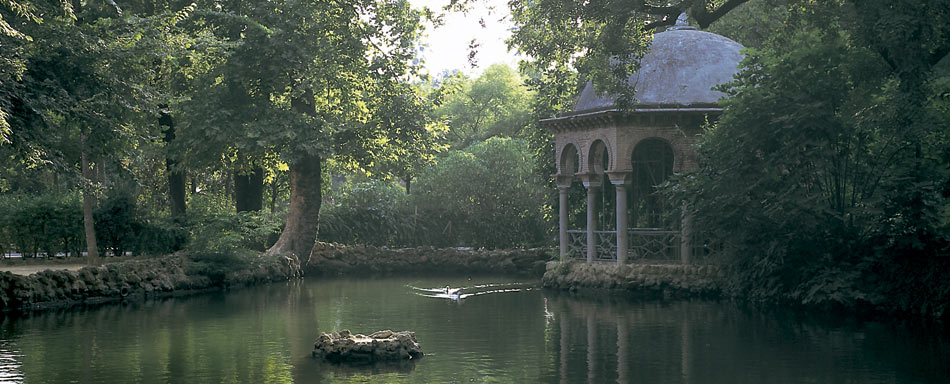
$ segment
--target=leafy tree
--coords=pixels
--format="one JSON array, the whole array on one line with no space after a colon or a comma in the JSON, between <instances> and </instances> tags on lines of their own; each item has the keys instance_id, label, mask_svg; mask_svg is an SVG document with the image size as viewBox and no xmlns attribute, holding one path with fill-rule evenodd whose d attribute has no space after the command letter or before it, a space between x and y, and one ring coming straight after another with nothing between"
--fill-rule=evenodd
<instances>
[{"instance_id":1,"label":"leafy tree","mask_svg":"<svg viewBox=\"0 0 950 384\"><path fill-rule=\"evenodd\" d=\"M511 8L517 28L511 43L533 60L524 63L540 96L537 109L552 114L565 109L581 85L591 78L600 91L616 95L620 109L629 107L634 90L626 84L626 75L635 70L654 30L685 11L695 24L731 36L753 47L736 82L725 89L731 96L720 122L702 137L702 171L681 177L668 187L690 203L698 218L696 227L712 230L710 246L721 244L744 275L737 288L765 297L853 305L858 301L873 303L889 294L874 288L873 279L888 276L893 287L901 286L903 304L940 312L925 301L942 295L935 260L948 253L947 202L948 159L945 115L946 74L940 68L950 50L950 10L944 2L855 0L851 1L805 2L684 1L673 4L621 1L585 2L565 0L543 0ZM929 279L909 277L926 271Z\"/></svg>"},{"instance_id":2,"label":"leafy tree","mask_svg":"<svg viewBox=\"0 0 950 384\"><path fill-rule=\"evenodd\" d=\"M722 247L722 253L738 273L734 288L758 298L835 305L879 305L885 297L894 296L920 310L944 311L925 303L941 295L933 292L922 295L886 291L895 287L920 286L922 279L885 273L947 252L950 234L941 214L947 200L939 193L948 176L945 154L949 128L937 115L937 103L919 104L917 126L908 126L907 96L898 84L903 81L883 58L843 27L852 20L847 10L834 3L810 5L790 12L781 31L768 38L761 49L750 49L735 82L724 88L732 96L724 102L725 111L720 121L703 135L700 149L701 171L681 176L671 187L696 213L696 228L706 229L705 240ZM909 140L909 132L914 132L927 140Z\"/></svg>"},{"instance_id":3,"label":"leafy tree","mask_svg":"<svg viewBox=\"0 0 950 384\"><path fill-rule=\"evenodd\" d=\"M624 0L586 1L564 0L540 0L511 7L512 20L516 26L510 43L532 60L521 63L528 71L542 74L534 79L541 98L571 97L578 92L579 80L591 79L598 90L617 95L618 106L625 108L630 106L635 91L626 81L629 74L635 72L655 29L673 25L680 14L685 12L703 29L748 0L688 0L672 3L641 0L633 1ZM557 107L555 113L565 106L552 100L544 104ZM583 76L579 79L576 75L575 70Z\"/></svg>"},{"instance_id":4,"label":"leafy tree","mask_svg":"<svg viewBox=\"0 0 950 384\"><path fill-rule=\"evenodd\" d=\"M459 91L449 95L437 111L441 119L445 120L450 128L449 133L453 146L463 148L471 143L495 136L514 137L520 134L523 128L531 123L529 105L532 95L524 85L524 81L518 73L503 63L490 66L476 79L468 81L462 79Z\"/></svg>"},{"instance_id":5,"label":"leafy tree","mask_svg":"<svg viewBox=\"0 0 950 384\"><path fill-rule=\"evenodd\" d=\"M536 178L531 171L533 161L528 153L525 140L495 137L474 144L464 150L451 150L439 157L435 163L422 169L414 193L408 196L400 191L397 185L383 181L353 177L333 192L332 201L325 210L320 227L320 239L350 244L369 244L381 246L466 246L495 248L533 246L546 243L548 232L544 224L545 216L549 214L540 198L541 192Z\"/></svg>"},{"instance_id":6,"label":"leafy tree","mask_svg":"<svg viewBox=\"0 0 950 384\"><path fill-rule=\"evenodd\" d=\"M539 184L532 172L533 161L524 140L495 137L475 144L463 151L457 150L451 151L435 165L427 169L419 178L417 193L413 195L413 201L428 222L437 224L445 245L483 246L491 248L534 245L544 242L546 233L543 218L545 214L540 196Z\"/></svg>"},{"instance_id":7,"label":"leafy tree","mask_svg":"<svg viewBox=\"0 0 950 384\"><path fill-rule=\"evenodd\" d=\"M445 125L432 118L433 109L438 100L433 100L438 90L427 90L420 86L400 82L390 81L380 83L377 89L379 96L372 99L369 105L370 117L361 129L347 131L335 142L343 144L336 151L337 155L336 160L349 170L365 173L378 179L398 179L404 183L406 195L411 192L411 183L422 169L433 162L437 153L445 149L443 137L447 129ZM360 146L350 145L354 142L360 142Z\"/></svg>"},{"instance_id":8,"label":"leafy tree","mask_svg":"<svg viewBox=\"0 0 950 384\"><path fill-rule=\"evenodd\" d=\"M4 48L4 53L0 59L0 143L6 142L11 129L8 119L11 113L13 94L16 89L16 85L25 69L23 53L24 45L32 41L32 37L15 26L18 22L34 24L42 23L42 14L47 12L62 14L67 16L72 15L72 9L67 1L60 5L60 13L53 9L44 7L39 9L33 1L19 0L10 0L0 3L0 43ZM41 2L40 6L49 5Z\"/></svg>"},{"instance_id":9,"label":"leafy tree","mask_svg":"<svg viewBox=\"0 0 950 384\"><path fill-rule=\"evenodd\" d=\"M369 179L370 180L350 180L341 188L333 192L333 202L323 209L320 231L320 240L348 244L364 244L380 246L396 246L419 245L417 234L426 232L425 221L413 216L410 209L409 196L403 192L399 186L385 181Z\"/></svg>"},{"instance_id":10,"label":"leafy tree","mask_svg":"<svg viewBox=\"0 0 950 384\"><path fill-rule=\"evenodd\" d=\"M57 177L61 174L83 190L83 211L91 264L95 263L97 255L92 213L95 193L109 180L107 172L111 168L121 170L126 159L142 153L142 146L152 145L150 138L157 93L150 80L155 74L154 60L172 56L190 41L175 33L175 25L186 15L167 12L150 17L136 17L122 13L117 6L107 4L72 2L63 12L63 3L50 4L35 2L36 13L44 16L42 23L24 24L21 32L31 40L21 40L14 52L23 69L13 83L4 83L4 89L12 90L4 95L11 112L6 120L12 127L7 145L0 149L9 153L8 159L26 168L43 168Z\"/></svg>"},{"instance_id":11,"label":"leafy tree","mask_svg":"<svg viewBox=\"0 0 950 384\"><path fill-rule=\"evenodd\" d=\"M223 63L203 77L205 86L188 104L191 117L187 128L193 138L188 146L193 150L214 153L241 153L250 158L260 158L276 152L289 167L290 203L285 227L279 240L268 252L308 257L316 237L319 211L322 199L322 171L325 159L342 150L349 156L382 140L398 137L391 142L410 142L386 124L371 124L373 112L383 110L381 99L394 94L406 95L396 84L408 76L420 27L421 12L410 8L406 1L310 2L289 0L262 4L258 2L232 2L225 11L208 14L208 21L221 35L236 43ZM399 125L406 131L425 128L415 124Z\"/></svg>"}]
</instances>

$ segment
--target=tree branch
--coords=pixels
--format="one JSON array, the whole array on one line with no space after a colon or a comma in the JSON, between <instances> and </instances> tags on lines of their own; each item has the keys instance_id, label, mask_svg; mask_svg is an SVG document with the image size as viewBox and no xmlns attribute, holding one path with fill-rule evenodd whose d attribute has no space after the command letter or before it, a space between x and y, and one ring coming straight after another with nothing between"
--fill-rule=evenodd
<instances>
[{"instance_id":1,"label":"tree branch","mask_svg":"<svg viewBox=\"0 0 950 384\"><path fill-rule=\"evenodd\" d=\"M690 3L701 0L685 0L676 5L662 6L656 6L648 5L645 0L641 0L633 4L633 10L653 15L660 16L678 15L686 10Z\"/></svg>"},{"instance_id":2,"label":"tree branch","mask_svg":"<svg viewBox=\"0 0 950 384\"><path fill-rule=\"evenodd\" d=\"M708 13L703 1L696 1L696 8L699 8L699 13L690 15L698 22L700 28L704 29L723 16L741 4L748 2L748 0L729 0L718 8Z\"/></svg>"},{"instance_id":3,"label":"tree branch","mask_svg":"<svg viewBox=\"0 0 950 384\"><path fill-rule=\"evenodd\" d=\"M716 9L708 11L704 0L685 0L676 5L664 6L651 6L646 4L646 1L639 1L632 6L635 11L661 17L657 20L649 23L643 29L648 31L663 26L670 26L674 25L679 15L685 12L689 11L690 16L698 23L700 28L704 29L740 5L750 0L729 0Z\"/></svg>"},{"instance_id":4,"label":"tree branch","mask_svg":"<svg viewBox=\"0 0 950 384\"><path fill-rule=\"evenodd\" d=\"M663 26L670 26L674 25L678 14L674 15L670 14L665 16L659 20L655 21L649 23L644 26L644 31L649 31L657 28Z\"/></svg>"}]
</instances>

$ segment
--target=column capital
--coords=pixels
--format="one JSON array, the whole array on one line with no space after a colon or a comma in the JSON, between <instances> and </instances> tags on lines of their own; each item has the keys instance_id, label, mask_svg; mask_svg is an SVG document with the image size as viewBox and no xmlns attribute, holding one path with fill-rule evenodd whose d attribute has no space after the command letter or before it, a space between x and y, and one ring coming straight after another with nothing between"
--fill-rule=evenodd
<instances>
[{"instance_id":1,"label":"column capital","mask_svg":"<svg viewBox=\"0 0 950 384\"><path fill-rule=\"evenodd\" d=\"M569 189L574 180L574 175L569 175L555 174L551 176L553 176L556 184L559 189Z\"/></svg>"},{"instance_id":2,"label":"column capital","mask_svg":"<svg viewBox=\"0 0 950 384\"><path fill-rule=\"evenodd\" d=\"M589 173L583 173L577 175L585 187L589 189L593 188L597 188L601 187L604 178L603 174Z\"/></svg>"},{"instance_id":3,"label":"column capital","mask_svg":"<svg viewBox=\"0 0 950 384\"><path fill-rule=\"evenodd\" d=\"M632 171L608 171L607 175L611 183L615 185L628 185L632 184Z\"/></svg>"}]
</instances>

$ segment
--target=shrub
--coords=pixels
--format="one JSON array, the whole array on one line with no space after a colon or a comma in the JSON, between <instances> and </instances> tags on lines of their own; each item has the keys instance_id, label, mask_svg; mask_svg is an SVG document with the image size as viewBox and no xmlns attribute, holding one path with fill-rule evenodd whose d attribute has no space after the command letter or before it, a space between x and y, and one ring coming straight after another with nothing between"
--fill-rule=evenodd
<instances>
[{"instance_id":1,"label":"shrub","mask_svg":"<svg viewBox=\"0 0 950 384\"><path fill-rule=\"evenodd\" d=\"M136 207L132 199L126 195L118 195L103 199L95 210L94 215L97 245L101 254L105 256L105 251L111 251L114 256L123 256L126 250L132 249L136 241L137 234L142 228L136 217Z\"/></svg>"},{"instance_id":2,"label":"shrub","mask_svg":"<svg viewBox=\"0 0 950 384\"><path fill-rule=\"evenodd\" d=\"M538 182L531 174L532 160L526 143L522 140L503 138L492 138L476 144L463 151L451 151L434 165L424 169L417 179L412 195L407 196L401 186L380 181L361 181L346 185L333 196L333 202L324 206L321 212L319 239L347 244L367 244L381 246L466 246L496 248L540 245L547 241L548 228L543 218L547 209Z\"/></svg>"},{"instance_id":3,"label":"shrub","mask_svg":"<svg viewBox=\"0 0 950 384\"><path fill-rule=\"evenodd\" d=\"M407 197L402 187L377 180L350 183L341 188L334 197L334 203L325 205L321 212L320 240L347 244L390 245L408 245L413 244L418 225L410 213Z\"/></svg>"},{"instance_id":4,"label":"shrub","mask_svg":"<svg viewBox=\"0 0 950 384\"><path fill-rule=\"evenodd\" d=\"M131 246L130 250L137 255L143 254L156 255L168 254L182 250L190 238L189 232L179 223L173 220L161 219L153 219L155 220L138 222L136 226L135 239Z\"/></svg>"},{"instance_id":5,"label":"shrub","mask_svg":"<svg viewBox=\"0 0 950 384\"><path fill-rule=\"evenodd\" d=\"M435 165L427 169L420 175L415 192L411 197L412 203L419 208L426 220L437 228L434 241L446 245L462 245L495 248L538 245L546 242L547 228L543 213L547 210L539 182L532 174L533 161L527 144L524 140L496 137L473 145L464 151L452 151Z\"/></svg>"},{"instance_id":6,"label":"shrub","mask_svg":"<svg viewBox=\"0 0 950 384\"><path fill-rule=\"evenodd\" d=\"M7 195L0 198L0 205L4 213L0 219L0 232L5 240L2 246L4 252L18 250L26 257L34 257L42 253L51 256L60 252L76 254L83 246L82 218L77 194L45 194L40 196L17 195Z\"/></svg>"},{"instance_id":7,"label":"shrub","mask_svg":"<svg viewBox=\"0 0 950 384\"><path fill-rule=\"evenodd\" d=\"M259 256L261 251L268 245L268 240L280 229L281 223L277 215L264 212L243 212L235 214L213 214L197 219L193 226L194 238L187 248L189 256L193 263L189 266L188 273L207 276L216 283L223 281L227 273L246 268L250 262Z\"/></svg>"}]
</instances>

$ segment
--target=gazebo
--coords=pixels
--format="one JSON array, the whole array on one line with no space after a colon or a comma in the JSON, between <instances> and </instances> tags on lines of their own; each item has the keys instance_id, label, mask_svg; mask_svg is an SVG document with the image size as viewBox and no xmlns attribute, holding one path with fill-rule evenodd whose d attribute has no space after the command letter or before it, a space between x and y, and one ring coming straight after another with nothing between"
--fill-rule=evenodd
<instances>
[{"instance_id":1,"label":"gazebo","mask_svg":"<svg viewBox=\"0 0 950 384\"><path fill-rule=\"evenodd\" d=\"M723 36L697 30L680 19L676 25L656 34L648 51L641 60L639 71L630 75L627 82L636 89L632 107L622 111L615 107L616 97L596 94L592 83L588 83L578 98L574 111L540 122L555 135L557 172L554 176L559 190L559 237L561 259L577 258L625 263L629 261L662 259L688 263L694 250L689 219L682 204L671 204L655 193L657 187L674 173L695 169L698 165L693 147L705 121L715 121L723 111L716 101L726 95L712 88L732 80L741 59L741 45ZM577 180L586 190L586 229L569 229L568 192ZM613 204L614 210L597 208ZM608 184L614 185L614 194L609 192Z\"/></svg>"}]
</instances>

